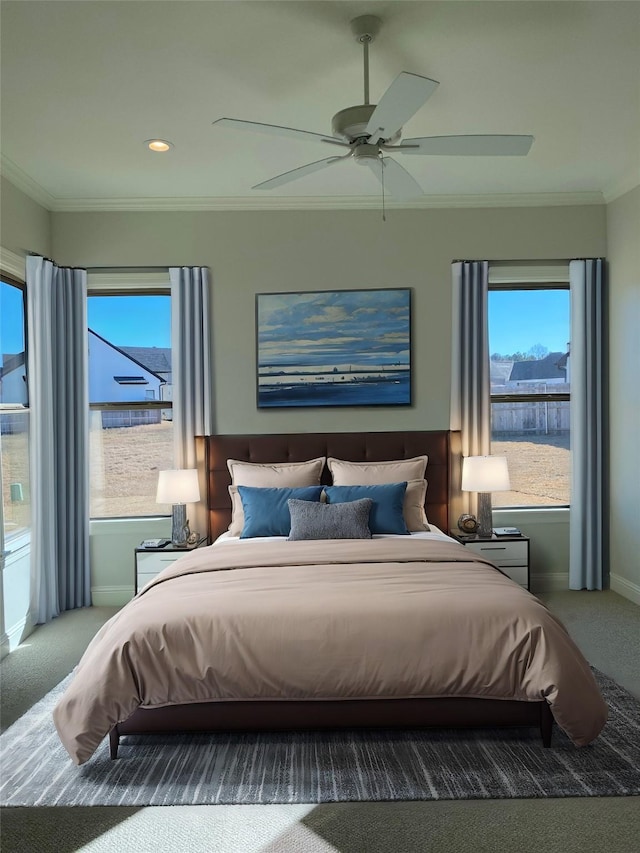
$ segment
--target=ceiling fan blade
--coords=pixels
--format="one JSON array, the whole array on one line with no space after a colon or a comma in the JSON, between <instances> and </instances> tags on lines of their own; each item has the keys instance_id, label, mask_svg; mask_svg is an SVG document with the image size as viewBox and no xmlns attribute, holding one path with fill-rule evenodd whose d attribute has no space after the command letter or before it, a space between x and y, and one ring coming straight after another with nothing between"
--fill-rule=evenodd
<instances>
[{"instance_id":1,"label":"ceiling fan blade","mask_svg":"<svg viewBox=\"0 0 640 853\"><path fill-rule=\"evenodd\" d=\"M350 147L346 144L329 135L324 135L298 129L231 118L220 118L211 124L231 128L299 139L304 141L327 142L345 147Z\"/></svg>"},{"instance_id":2,"label":"ceiling fan blade","mask_svg":"<svg viewBox=\"0 0 640 853\"><path fill-rule=\"evenodd\" d=\"M523 156L527 155L534 140L534 136L526 135L454 135L406 139L394 149L407 154L422 155L467 156ZM417 146L411 148L407 146ZM403 151L406 145L407 149Z\"/></svg>"},{"instance_id":3,"label":"ceiling fan blade","mask_svg":"<svg viewBox=\"0 0 640 853\"><path fill-rule=\"evenodd\" d=\"M372 137L369 141L373 143L381 139L385 140L391 138L424 104L439 85L438 81L408 72L401 72L391 84L383 95L371 116L364 132Z\"/></svg>"},{"instance_id":4,"label":"ceiling fan blade","mask_svg":"<svg viewBox=\"0 0 640 853\"><path fill-rule=\"evenodd\" d=\"M313 162L281 174L258 184L252 187L252 189L271 189L295 180L309 174L322 169L342 160L350 158L351 153L344 156L332 157Z\"/></svg>"},{"instance_id":5,"label":"ceiling fan blade","mask_svg":"<svg viewBox=\"0 0 640 853\"><path fill-rule=\"evenodd\" d=\"M406 200L420 197L424 195L423 189L408 171L396 161L389 157L385 157L377 160L367 159L366 163L384 187L390 191L396 198Z\"/></svg>"}]
</instances>

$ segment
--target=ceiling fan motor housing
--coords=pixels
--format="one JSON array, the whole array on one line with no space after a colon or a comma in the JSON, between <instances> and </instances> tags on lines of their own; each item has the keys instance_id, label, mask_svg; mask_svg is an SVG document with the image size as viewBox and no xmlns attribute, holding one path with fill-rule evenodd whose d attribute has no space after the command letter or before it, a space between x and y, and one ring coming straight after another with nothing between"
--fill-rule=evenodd
<instances>
[{"instance_id":1,"label":"ceiling fan motor housing","mask_svg":"<svg viewBox=\"0 0 640 853\"><path fill-rule=\"evenodd\" d=\"M358 139L366 139L368 136L365 131L372 114L376 108L375 104L365 104L348 107L335 114L332 119L332 135L336 138L345 140L350 143ZM400 139L401 131L396 132L387 142L392 143Z\"/></svg>"}]
</instances>

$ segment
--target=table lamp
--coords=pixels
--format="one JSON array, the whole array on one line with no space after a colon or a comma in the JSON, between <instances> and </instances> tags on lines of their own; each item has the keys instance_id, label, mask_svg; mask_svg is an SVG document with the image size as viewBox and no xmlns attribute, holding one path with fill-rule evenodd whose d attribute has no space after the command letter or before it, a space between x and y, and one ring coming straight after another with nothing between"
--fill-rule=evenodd
<instances>
[{"instance_id":1,"label":"table lamp","mask_svg":"<svg viewBox=\"0 0 640 853\"><path fill-rule=\"evenodd\" d=\"M190 534L188 520L186 516L186 504L198 502L200 498L200 493L198 481L198 473L196 469L174 469L170 470L160 470L159 475L156 499L157 503L172 504L172 543L178 547L185 547Z\"/></svg>"},{"instance_id":2,"label":"table lamp","mask_svg":"<svg viewBox=\"0 0 640 853\"><path fill-rule=\"evenodd\" d=\"M493 535L492 518L491 492L511 490L506 457L496 456L470 456L463 459L462 478L461 490L478 492L478 526L477 535L482 538L489 538Z\"/></svg>"}]
</instances>

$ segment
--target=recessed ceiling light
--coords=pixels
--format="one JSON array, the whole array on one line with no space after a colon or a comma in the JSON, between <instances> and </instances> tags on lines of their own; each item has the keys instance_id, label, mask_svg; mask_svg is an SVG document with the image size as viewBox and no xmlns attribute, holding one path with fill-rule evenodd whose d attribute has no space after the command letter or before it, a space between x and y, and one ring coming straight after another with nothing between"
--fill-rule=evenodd
<instances>
[{"instance_id":1,"label":"recessed ceiling light","mask_svg":"<svg viewBox=\"0 0 640 853\"><path fill-rule=\"evenodd\" d=\"M173 148L173 144L168 141L160 139L151 139L145 141L145 145L152 151L157 152L166 152Z\"/></svg>"}]
</instances>

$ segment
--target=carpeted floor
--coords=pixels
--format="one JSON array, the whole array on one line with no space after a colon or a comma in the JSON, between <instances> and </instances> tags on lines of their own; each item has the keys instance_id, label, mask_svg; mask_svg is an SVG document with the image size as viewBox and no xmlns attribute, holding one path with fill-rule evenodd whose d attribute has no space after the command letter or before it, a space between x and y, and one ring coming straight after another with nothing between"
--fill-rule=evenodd
<instances>
[{"instance_id":1,"label":"carpeted floor","mask_svg":"<svg viewBox=\"0 0 640 853\"><path fill-rule=\"evenodd\" d=\"M640 832L640 799L636 797L489 800L305 805L233 806L174 806L170 808L93 807L9 808L2 810L2 851L8 853L56 853L114 851L121 853L200 853L276 853L412 853L417 850L441 853L495 853L501 851L560 853L635 853ZM544 595L545 601L564 622L590 661L640 698L640 608L613 593L566 592ZM65 614L27 638L26 644L2 662L2 721L5 728L56 685L75 664L88 640L111 611L104 607Z\"/></svg>"}]
</instances>

